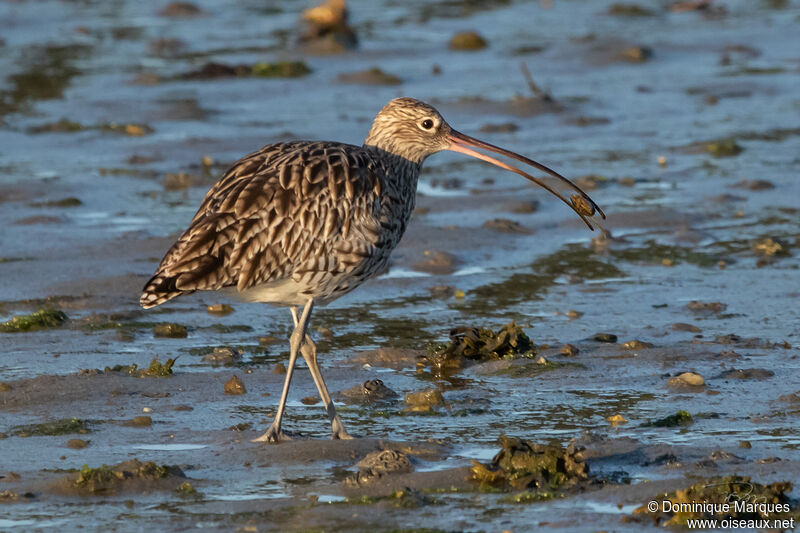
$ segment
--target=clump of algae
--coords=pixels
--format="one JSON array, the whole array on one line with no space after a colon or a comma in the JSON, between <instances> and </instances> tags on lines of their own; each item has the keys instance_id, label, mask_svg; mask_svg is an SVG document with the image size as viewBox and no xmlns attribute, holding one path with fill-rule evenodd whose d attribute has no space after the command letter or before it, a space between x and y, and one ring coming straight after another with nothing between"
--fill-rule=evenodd
<instances>
[{"instance_id":1,"label":"clump of algae","mask_svg":"<svg viewBox=\"0 0 800 533\"><path fill-rule=\"evenodd\" d=\"M150 363L149 367L145 369L140 369L137 364L125 365L116 365L113 367L105 367L104 372L117 372L137 377L170 377L173 373L172 368L177 358L170 358L161 363L156 356Z\"/></svg>"},{"instance_id":2,"label":"clump of algae","mask_svg":"<svg viewBox=\"0 0 800 533\"><path fill-rule=\"evenodd\" d=\"M736 156L744 150L734 139L729 138L706 142L705 147L706 151L714 157L729 157Z\"/></svg>"},{"instance_id":3,"label":"clump of algae","mask_svg":"<svg viewBox=\"0 0 800 533\"><path fill-rule=\"evenodd\" d=\"M675 414L667 416L663 418L648 422L643 424L644 427L670 427L685 426L693 423L693 419L690 413L684 410L678 410Z\"/></svg>"},{"instance_id":4,"label":"clump of algae","mask_svg":"<svg viewBox=\"0 0 800 533\"><path fill-rule=\"evenodd\" d=\"M557 497L561 492L589 482L589 470L580 452L571 444L566 447L555 444L538 444L517 438L501 436L499 440L502 448L488 465L473 460L471 471L472 479L478 483L482 490L525 491L514 496L512 501L517 502L540 501Z\"/></svg>"},{"instance_id":5,"label":"clump of algae","mask_svg":"<svg viewBox=\"0 0 800 533\"><path fill-rule=\"evenodd\" d=\"M522 329L513 322L502 327L496 334L492 329L473 327L460 327L450 330L450 342L446 344L436 344L429 346L426 360L431 366L440 371L445 369L460 368L465 360L479 361L494 360L503 358L530 357L535 356L535 345Z\"/></svg>"},{"instance_id":6,"label":"clump of algae","mask_svg":"<svg viewBox=\"0 0 800 533\"><path fill-rule=\"evenodd\" d=\"M24 315L16 316L9 320L0 324L0 332L11 333L33 331L44 329L49 329L59 327L67 320L67 316L63 311L52 309L42 309L28 315Z\"/></svg>"},{"instance_id":7,"label":"clump of algae","mask_svg":"<svg viewBox=\"0 0 800 533\"><path fill-rule=\"evenodd\" d=\"M42 423L18 426L13 430L13 434L20 437L43 436L55 436L71 434L85 434L90 432L87 421L76 418L70 418L66 419L61 419Z\"/></svg>"},{"instance_id":8,"label":"clump of algae","mask_svg":"<svg viewBox=\"0 0 800 533\"><path fill-rule=\"evenodd\" d=\"M95 468L84 465L73 483L73 487L82 491L93 493L107 493L120 489L125 482L137 480L144 481L152 481L170 478L186 478L183 472L179 467L164 465L159 465L152 461L144 462L134 459L110 466L104 464Z\"/></svg>"}]
</instances>

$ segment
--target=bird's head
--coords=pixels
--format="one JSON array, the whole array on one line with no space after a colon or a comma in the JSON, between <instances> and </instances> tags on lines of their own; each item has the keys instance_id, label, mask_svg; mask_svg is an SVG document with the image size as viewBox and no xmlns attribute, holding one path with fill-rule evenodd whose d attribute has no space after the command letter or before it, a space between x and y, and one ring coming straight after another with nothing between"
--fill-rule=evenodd
<instances>
[{"instance_id":1,"label":"bird's head","mask_svg":"<svg viewBox=\"0 0 800 533\"><path fill-rule=\"evenodd\" d=\"M443 150L455 151L483 160L520 175L551 192L574 210L590 228L594 229L588 219L601 228L596 215L605 219L605 214L587 194L571 181L544 165L518 154L468 136L453 129L436 109L421 101L406 97L392 99L384 106L375 118L364 145L374 147L421 165L427 157ZM546 173L553 179L534 177L518 168L475 150L477 148L493 152L524 163ZM562 193L569 195L568 201Z\"/></svg>"},{"instance_id":2,"label":"bird's head","mask_svg":"<svg viewBox=\"0 0 800 533\"><path fill-rule=\"evenodd\" d=\"M413 98L401 97L392 100L384 106L375 118L364 145L372 146L420 164L429 156L440 151L448 149L450 143L447 137L451 128L436 109L429 105Z\"/></svg>"}]
</instances>

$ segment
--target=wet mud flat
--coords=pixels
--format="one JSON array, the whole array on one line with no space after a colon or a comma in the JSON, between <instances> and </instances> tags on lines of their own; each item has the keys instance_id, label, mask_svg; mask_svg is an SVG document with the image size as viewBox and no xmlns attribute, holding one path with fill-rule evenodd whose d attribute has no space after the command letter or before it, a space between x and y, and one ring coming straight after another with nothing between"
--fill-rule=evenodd
<instances>
[{"instance_id":1,"label":"wet mud flat","mask_svg":"<svg viewBox=\"0 0 800 533\"><path fill-rule=\"evenodd\" d=\"M797 518L800 396L797 170L799 56L788 46L800 13L796 2L642 5L557 1L550 7L526 2L423 2L352 5L347 28L319 29L298 21L311 3L266 8L245 3L141 4L4 3L0 5L0 362L0 530L95 529L113 523L116 530L363 531L662 530L665 523L680 528L690 516L646 511L648 500L719 502L735 498L790 506L781 517ZM277 445L252 444L273 417L285 371L289 312L198 293L145 313L138 306L138 293L163 252L186 225L207 189L228 164L265 143L297 137L361 142L373 115L390 97L412 95L435 104L456 128L542 161L574 179L608 212L606 239L588 232L568 210L514 177L452 155L437 155L425 163L414 219L387 273L315 315L312 324L324 375L353 441L328 441L330 427L302 362L293 381L285 428L295 440Z\"/></svg>"},{"instance_id":2,"label":"wet mud flat","mask_svg":"<svg viewBox=\"0 0 800 533\"><path fill-rule=\"evenodd\" d=\"M521 531L535 525L567 529L589 527L599 521L633 531L655 524L651 517L633 513L648 500L699 483L722 483L736 475L743 499L756 483L769 484L798 478L798 463L788 446L774 446L773 437L787 431L774 421L797 409L796 393L780 395L780 386L764 401L767 411L756 417L750 404L730 400L746 396L747 381L764 383L770 371L724 372L700 385L676 381L677 371L648 375L656 366L684 369L688 357L695 371L710 376L727 344L680 342L666 348L612 344L586 339L577 355L561 354L563 348L537 349L538 357L505 357L469 364L447 380L416 384L421 388L403 396L386 392L403 380L387 379L387 370L412 370L429 356L412 350L381 349L362 352L325 371L332 390L340 390L341 412L356 440L329 441L319 405L307 400L290 402L289 429L295 440L277 445L252 444L268 423L283 376L264 364L216 371L177 371L165 377L137 376L124 369L41 376L7 383L1 391L6 428L3 437L3 504L20 527L79 526L90 508L123 518L134 528L143 521L156 527L280 530L332 530L403 529L419 520L437 530L474 530L487 521ZM556 460L567 455L581 470L535 465L547 474L533 480L516 461L504 470L491 461L498 451L521 446L490 439L511 430L555 447ZM310 376L300 370L296 384L299 394L311 394ZM226 384L233 375L239 376L244 392L232 395ZM533 400L520 397L520 391L534 384ZM41 509L58 509L58 515L44 520ZM782 494L791 503L791 487Z\"/></svg>"}]
</instances>

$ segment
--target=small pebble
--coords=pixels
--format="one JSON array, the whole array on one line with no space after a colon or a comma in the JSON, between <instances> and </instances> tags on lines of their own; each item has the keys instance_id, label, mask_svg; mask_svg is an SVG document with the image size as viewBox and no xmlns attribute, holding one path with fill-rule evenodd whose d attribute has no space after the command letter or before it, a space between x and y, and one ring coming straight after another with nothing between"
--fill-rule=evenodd
<instances>
[{"instance_id":1,"label":"small pebble","mask_svg":"<svg viewBox=\"0 0 800 533\"><path fill-rule=\"evenodd\" d=\"M272 371L273 374L286 374L287 370L284 364L282 363L276 363Z\"/></svg>"},{"instance_id":2,"label":"small pebble","mask_svg":"<svg viewBox=\"0 0 800 533\"><path fill-rule=\"evenodd\" d=\"M618 414L614 414L616 415L609 416L607 417L607 421L613 426L614 426L627 423L627 419L625 419L622 415Z\"/></svg>"},{"instance_id":3,"label":"small pebble","mask_svg":"<svg viewBox=\"0 0 800 533\"><path fill-rule=\"evenodd\" d=\"M67 445L69 448L76 449L80 449L85 448L88 444L88 442L82 439L76 439L70 439L67 441Z\"/></svg>"},{"instance_id":4,"label":"small pebble","mask_svg":"<svg viewBox=\"0 0 800 533\"><path fill-rule=\"evenodd\" d=\"M568 343L561 347L560 353L561 355L573 357L579 353L579 349L575 346Z\"/></svg>"},{"instance_id":5,"label":"small pebble","mask_svg":"<svg viewBox=\"0 0 800 533\"><path fill-rule=\"evenodd\" d=\"M720 313L726 310L727 304L720 302L703 302L694 300L687 304L687 308L693 311L697 312L701 312Z\"/></svg>"},{"instance_id":6,"label":"small pebble","mask_svg":"<svg viewBox=\"0 0 800 533\"><path fill-rule=\"evenodd\" d=\"M407 406L403 411L414 413L428 413L433 412L433 408L436 406L444 405L444 399L441 392L437 389L428 389L420 391L406 394L405 399Z\"/></svg>"},{"instance_id":7,"label":"small pebble","mask_svg":"<svg viewBox=\"0 0 800 533\"><path fill-rule=\"evenodd\" d=\"M124 425L134 427L148 427L152 426L152 418L149 416L137 416L132 419L128 421L124 422Z\"/></svg>"},{"instance_id":8,"label":"small pebble","mask_svg":"<svg viewBox=\"0 0 800 533\"><path fill-rule=\"evenodd\" d=\"M620 56L623 60L636 63L642 63L647 61L652 58L653 52L651 48L644 46L633 46L622 51Z\"/></svg>"},{"instance_id":9,"label":"small pebble","mask_svg":"<svg viewBox=\"0 0 800 533\"><path fill-rule=\"evenodd\" d=\"M668 380L668 386L677 387L683 387L687 386L692 387L700 387L705 385L705 382L702 376L696 373L690 372L686 372Z\"/></svg>"},{"instance_id":10,"label":"small pebble","mask_svg":"<svg viewBox=\"0 0 800 533\"><path fill-rule=\"evenodd\" d=\"M538 364L547 364L548 361L547 360L544 356L540 355L534 361Z\"/></svg>"},{"instance_id":11,"label":"small pebble","mask_svg":"<svg viewBox=\"0 0 800 533\"><path fill-rule=\"evenodd\" d=\"M519 234L523 235L532 234L531 230L523 226L519 223L515 221L503 218L497 218L484 222L483 227L492 230L505 233Z\"/></svg>"},{"instance_id":12,"label":"small pebble","mask_svg":"<svg viewBox=\"0 0 800 533\"><path fill-rule=\"evenodd\" d=\"M246 393L245 387L243 383L238 376L234 375L225 383L224 388L224 393L232 395L240 395Z\"/></svg>"},{"instance_id":13,"label":"small pebble","mask_svg":"<svg viewBox=\"0 0 800 533\"><path fill-rule=\"evenodd\" d=\"M215 304L213 305L209 305L207 308L208 313L218 315L222 315L222 316L230 314L234 312L234 308L227 304Z\"/></svg>"},{"instance_id":14,"label":"small pebble","mask_svg":"<svg viewBox=\"0 0 800 533\"><path fill-rule=\"evenodd\" d=\"M786 242L780 239L774 239L770 237L764 237L766 238L758 239L752 243L752 249L758 254L764 256L773 256L788 255L788 246Z\"/></svg>"},{"instance_id":15,"label":"small pebble","mask_svg":"<svg viewBox=\"0 0 800 533\"><path fill-rule=\"evenodd\" d=\"M488 43L482 36L475 32L463 32L453 35L449 44L449 49L454 50L471 51L483 49L487 47Z\"/></svg>"},{"instance_id":16,"label":"small pebble","mask_svg":"<svg viewBox=\"0 0 800 533\"><path fill-rule=\"evenodd\" d=\"M583 316L584 313L576 310L571 310L567 312L564 315L571 319L577 319Z\"/></svg>"},{"instance_id":17,"label":"small pebble","mask_svg":"<svg viewBox=\"0 0 800 533\"><path fill-rule=\"evenodd\" d=\"M630 341L626 342L622 345L622 348L628 350L635 350L651 348L654 346L652 343L650 343L634 339Z\"/></svg>"},{"instance_id":18,"label":"small pebble","mask_svg":"<svg viewBox=\"0 0 800 533\"><path fill-rule=\"evenodd\" d=\"M511 201L504 204L502 209L507 212L517 214L530 214L536 212L539 207L539 203L534 200L518 200L516 201Z\"/></svg>"},{"instance_id":19,"label":"small pebble","mask_svg":"<svg viewBox=\"0 0 800 533\"><path fill-rule=\"evenodd\" d=\"M746 440L741 440L743 441L739 441L739 447L745 449L750 449L753 447L752 446L751 442Z\"/></svg>"},{"instance_id":20,"label":"small pebble","mask_svg":"<svg viewBox=\"0 0 800 533\"><path fill-rule=\"evenodd\" d=\"M0 392L8 392L12 390L12 386L10 384L4 383L0 383Z\"/></svg>"},{"instance_id":21,"label":"small pebble","mask_svg":"<svg viewBox=\"0 0 800 533\"><path fill-rule=\"evenodd\" d=\"M447 252L435 250L425 250L423 253L424 258L420 261L414 264L413 267L416 270L436 275L450 274L455 270L456 260L455 256Z\"/></svg>"},{"instance_id":22,"label":"small pebble","mask_svg":"<svg viewBox=\"0 0 800 533\"><path fill-rule=\"evenodd\" d=\"M141 412L148 413L152 412L152 409L149 407L144 407Z\"/></svg>"},{"instance_id":23,"label":"small pebble","mask_svg":"<svg viewBox=\"0 0 800 533\"><path fill-rule=\"evenodd\" d=\"M406 403L410 405L444 405L444 399L442 393L437 389L427 389L424 390L406 394L405 399Z\"/></svg>"},{"instance_id":24,"label":"small pebble","mask_svg":"<svg viewBox=\"0 0 800 533\"><path fill-rule=\"evenodd\" d=\"M595 341L607 343L617 343L617 336L613 334L607 333L597 333L594 337Z\"/></svg>"}]
</instances>

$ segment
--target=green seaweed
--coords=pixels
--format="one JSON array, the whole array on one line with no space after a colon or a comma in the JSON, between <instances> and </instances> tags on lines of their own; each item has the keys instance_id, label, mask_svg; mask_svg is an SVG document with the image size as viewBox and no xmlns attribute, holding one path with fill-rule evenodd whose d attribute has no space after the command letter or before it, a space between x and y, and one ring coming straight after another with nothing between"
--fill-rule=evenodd
<instances>
[{"instance_id":1,"label":"green seaweed","mask_svg":"<svg viewBox=\"0 0 800 533\"><path fill-rule=\"evenodd\" d=\"M42 436L56 436L72 434L85 434L90 432L89 426L86 420L75 418L69 418L67 419L61 419L42 423L17 426L12 430L14 435L21 437Z\"/></svg>"},{"instance_id":2,"label":"green seaweed","mask_svg":"<svg viewBox=\"0 0 800 533\"><path fill-rule=\"evenodd\" d=\"M75 486L80 487L87 487L96 484L107 483L118 478L117 474L109 467L105 464L95 468L90 468L88 464L85 464L81 469L78 477L75 482Z\"/></svg>"},{"instance_id":3,"label":"green seaweed","mask_svg":"<svg viewBox=\"0 0 800 533\"><path fill-rule=\"evenodd\" d=\"M503 281L492 283L470 290L468 297L453 304L454 308L464 312L483 313L489 308L494 312L500 309L518 306L520 303L544 298L545 293L558 283L559 279L567 276L580 279L602 279L626 277L625 273L612 262L604 260L591 249L579 244L569 244L553 253L538 259L531 264L529 272L516 272Z\"/></svg>"},{"instance_id":4,"label":"green seaweed","mask_svg":"<svg viewBox=\"0 0 800 533\"><path fill-rule=\"evenodd\" d=\"M104 372L106 373L113 372L126 374L137 377L170 377L173 373L172 368L177 358L170 358L163 362L158 361L158 357L154 357L147 369L139 369L138 364L124 365L116 365L112 367L105 367Z\"/></svg>"},{"instance_id":5,"label":"green seaweed","mask_svg":"<svg viewBox=\"0 0 800 533\"><path fill-rule=\"evenodd\" d=\"M175 323L168 323L164 324L159 324L153 327L153 333L155 337L170 338L186 338L188 334L186 326Z\"/></svg>"},{"instance_id":6,"label":"green seaweed","mask_svg":"<svg viewBox=\"0 0 800 533\"><path fill-rule=\"evenodd\" d=\"M492 329L475 327L460 327L450 330L450 343L429 345L425 359L428 364L437 372L463 367L464 360L480 361L522 357L530 358L535 355L535 345L519 326L512 322L502 327L496 334Z\"/></svg>"},{"instance_id":7,"label":"green seaweed","mask_svg":"<svg viewBox=\"0 0 800 533\"><path fill-rule=\"evenodd\" d=\"M638 246L621 249L612 249L608 252L613 261L622 261L632 263L648 263L662 266L665 259L675 264L683 262L702 267L717 267L720 260L731 261L724 254L711 252L698 251L697 247L685 247L660 243L654 240L648 240ZM716 247L721 243L715 243Z\"/></svg>"},{"instance_id":8,"label":"green seaweed","mask_svg":"<svg viewBox=\"0 0 800 533\"><path fill-rule=\"evenodd\" d=\"M70 120L66 118L62 118L56 122L49 123L29 128L28 132L33 134L42 133L69 133L82 131L86 128L81 123Z\"/></svg>"},{"instance_id":9,"label":"green seaweed","mask_svg":"<svg viewBox=\"0 0 800 533\"><path fill-rule=\"evenodd\" d=\"M191 483L187 481L182 483L176 490L181 496L188 497L198 497L200 496L199 492L195 489Z\"/></svg>"},{"instance_id":10,"label":"green seaweed","mask_svg":"<svg viewBox=\"0 0 800 533\"><path fill-rule=\"evenodd\" d=\"M473 480L478 483L481 489L498 489L502 491L525 491L518 501L539 501L543 499L551 499L565 490L578 487L590 482L588 467L584 462L580 453L572 444L565 448L558 444L539 444L503 435L499 439L502 448L489 464L472 461L471 475Z\"/></svg>"},{"instance_id":11,"label":"green seaweed","mask_svg":"<svg viewBox=\"0 0 800 533\"><path fill-rule=\"evenodd\" d=\"M171 476L185 478L181 469L174 466L159 465L152 461L144 462L134 459L113 466L103 465L93 468L86 463L82 468L72 484L75 488L92 493L107 493L119 488L122 483L133 480L156 480L165 479Z\"/></svg>"},{"instance_id":12,"label":"green seaweed","mask_svg":"<svg viewBox=\"0 0 800 533\"><path fill-rule=\"evenodd\" d=\"M65 89L69 86L73 78L82 73L74 64L78 60L87 58L92 51L92 46L81 44L55 45L37 45L26 46L22 56L16 63L24 66L24 70L5 77L4 89L0 90L0 117L12 113L27 111L32 101L55 99L61 98Z\"/></svg>"},{"instance_id":13,"label":"green seaweed","mask_svg":"<svg viewBox=\"0 0 800 533\"><path fill-rule=\"evenodd\" d=\"M705 150L714 157L729 157L736 156L744 150L733 138L727 138L705 143Z\"/></svg>"},{"instance_id":14,"label":"green seaweed","mask_svg":"<svg viewBox=\"0 0 800 533\"><path fill-rule=\"evenodd\" d=\"M0 332L10 333L34 331L45 329L50 329L60 327L67 320L67 316L64 312L54 309L42 309L28 315L16 316L0 325Z\"/></svg>"},{"instance_id":15,"label":"green seaweed","mask_svg":"<svg viewBox=\"0 0 800 533\"><path fill-rule=\"evenodd\" d=\"M670 427L685 426L690 424L694 421L691 415L688 411L682 410L678 410L675 414L659 419L642 424L642 427Z\"/></svg>"}]
</instances>

